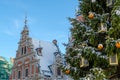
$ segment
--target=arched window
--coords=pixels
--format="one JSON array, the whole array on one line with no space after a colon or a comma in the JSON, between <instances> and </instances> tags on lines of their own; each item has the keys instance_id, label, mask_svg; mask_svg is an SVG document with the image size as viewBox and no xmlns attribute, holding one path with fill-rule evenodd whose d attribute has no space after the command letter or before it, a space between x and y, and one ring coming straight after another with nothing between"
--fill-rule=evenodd
<instances>
[{"instance_id":1,"label":"arched window","mask_svg":"<svg viewBox=\"0 0 120 80\"><path fill-rule=\"evenodd\" d=\"M23 55L23 46L22 48L21 52L22 50L21 55Z\"/></svg>"},{"instance_id":2,"label":"arched window","mask_svg":"<svg viewBox=\"0 0 120 80\"><path fill-rule=\"evenodd\" d=\"M19 71L18 71L18 78L19 80L21 76L21 72Z\"/></svg>"},{"instance_id":3,"label":"arched window","mask_svg":"<svg viewBox=\"0 0 120 80\"><path fill-rule=\"evenodd\" d=\"M24 48L24 54L26 54L26 45Z\"/></svg>"},{"instance_id":4,"label":"arched window","mask_svg":"<svg viewBox=\"0 0 120 80\"><path fill-rule=\"evenodd\" d=\"M57 69L57 75L61 75L61 71L59 67Z\"/></svg>"},{"instance_id":5,"label":"arched window","mask_svg":"<svg viewBox=\"0 0 120 80\"><path fill-rule=\"evenodd\" d=\"M27 78L28 74L28 69L26 69L25 71L25 75Z\"/></svg>"},{"instance_id":6,"label":"arched window","mask_svg":"<svg viewBox=\"0 0 120 80\"><path fill-rule=\"evenodd\" d=\"M21 52L22 50L21 55L26 54L27 49L26 45L25 47L22 47Z\"/></svg>"}]
</instances>

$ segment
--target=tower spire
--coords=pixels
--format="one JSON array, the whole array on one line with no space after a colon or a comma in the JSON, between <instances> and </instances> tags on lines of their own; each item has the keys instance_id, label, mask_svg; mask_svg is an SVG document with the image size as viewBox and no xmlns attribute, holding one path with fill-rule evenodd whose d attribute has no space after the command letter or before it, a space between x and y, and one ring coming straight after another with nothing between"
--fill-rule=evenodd
<instances>
[{"instance_id":1,"label":"tower spire","mask_svg":"<svg viewBox=\"0 0 120 80\"><path fill-rule=\"evenodd\" d=\"M26 26L27 24L27 14L25 17L25 21L24 22Z\"/></svg>"},{"instance_id":2,"label":"tower spire","mask_svg":"<svg viewBox=\"0 0 120 80\"><path fill-rule=\"evenodd\" d=\"M22 37L30 35L29 34L29 32L27 24L28 19L27 21L27 16L25 16L24 23L23 31L21 32L22 36Z\"/></svg>"},{"instance_id":3,"label":"tower spire","mask_svg":"<svg viewBox=\"0 0 120 80\"><path fill-rule=\"evenodd\" d=\"M27 21L27 15L25 16L24 25L24 30L28 30L27 23L28 19Z\"/></svg>"}]
</instances>

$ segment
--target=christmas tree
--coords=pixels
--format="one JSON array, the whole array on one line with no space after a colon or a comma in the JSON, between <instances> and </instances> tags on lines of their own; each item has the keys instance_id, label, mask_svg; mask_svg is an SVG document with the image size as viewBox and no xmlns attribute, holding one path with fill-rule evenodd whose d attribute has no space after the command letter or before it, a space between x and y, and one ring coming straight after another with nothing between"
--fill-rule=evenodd
<instances>
[{"instance_id":1,"label":"christmas tree","mask_svg":"<svg viewBox=\"0 0 120 80\"><path fill-rule=\"evenodd\" d=\"M65 44L66 48L66 57L65 55L66 64L67 65L63 66L63 72L68 75L72 77L75 80L79 80L80 78L87 77L91 76L91 79L94 80L114 79L120 78L120 6L120 0L79 0L79 4L78 9L76 12L76 17L74 18L69 18L70 21L72 26L70 29L71 33L71 36L68 44Z\"/></svg>"}]
</instances>

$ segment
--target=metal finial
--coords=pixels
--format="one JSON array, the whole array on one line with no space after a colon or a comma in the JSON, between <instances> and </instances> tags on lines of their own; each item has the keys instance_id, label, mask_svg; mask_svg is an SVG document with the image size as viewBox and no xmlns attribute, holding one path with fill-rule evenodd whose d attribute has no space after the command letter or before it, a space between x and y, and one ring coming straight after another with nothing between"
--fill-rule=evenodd
<instances>
[{"instance_id":1,"label":"metal finial","mask_svg":"<svg viewBox=\"0 0 120 80\"><path fill-rule=\"evenodd\" d=\"M24 30L28 30L27 23L28 19L27 21L27 15L25 16L24 25Z\"/></svg>"},{"instance_id":2,"label":"metal finial","mask_svg":"<svg viewBox=\"0 0 120 80\"><path fill-rule=\"evenodd\" d=\"M27 16L25 16L25 21L24 22L26 26L27 23Z\"/></svg>"}]
</instances>

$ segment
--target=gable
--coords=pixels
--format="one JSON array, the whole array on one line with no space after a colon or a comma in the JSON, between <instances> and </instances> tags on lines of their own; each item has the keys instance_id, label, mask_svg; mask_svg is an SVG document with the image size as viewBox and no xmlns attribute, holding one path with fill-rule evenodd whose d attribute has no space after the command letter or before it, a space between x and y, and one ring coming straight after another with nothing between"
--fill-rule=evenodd
<instances>
[{"instance_id":1,"label":"gable","mask_svg":"<svg viewBox=\"0 0 120 80\"><path fill-rule=\"evenodd\" d=\"M47 74L45 75L50 74L46 72L51 72L49 67L48 66L53 64L55 60L55 58L54 54L57 50L57 48L52 42L42 41L37 40L33 39L32 40L33 46L35 53L36 51L36 50L40 45L42 47L42 51L40 52L42 52L42 56L38 56L36 53L37 58L41 58L40 59L39 63L41 67L40 68L42 73Z\"/></svg>"}]
</instances>

